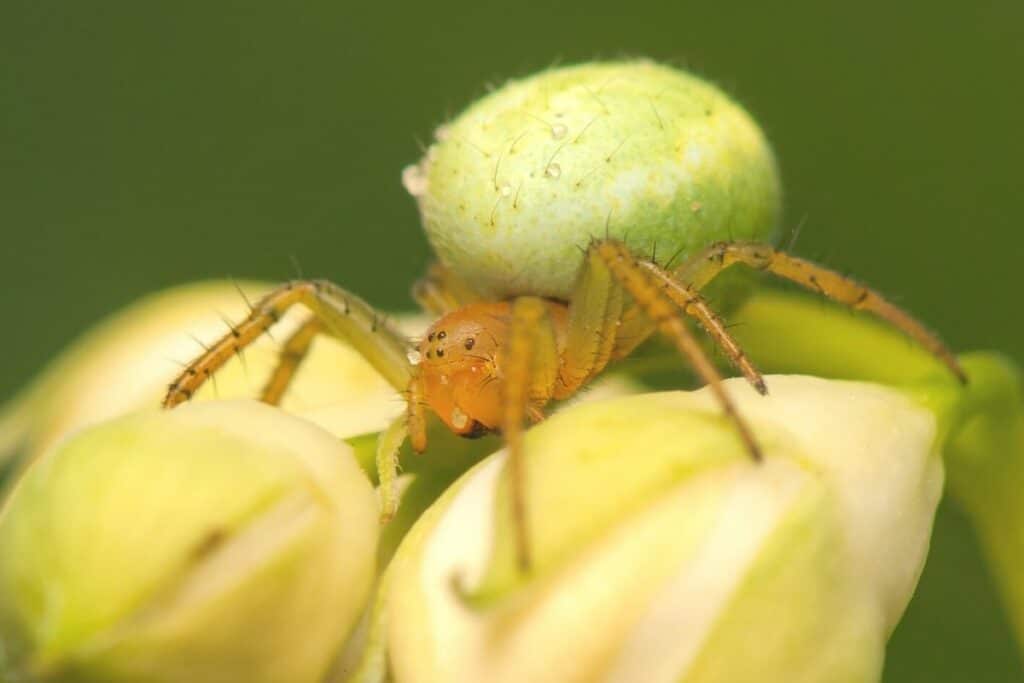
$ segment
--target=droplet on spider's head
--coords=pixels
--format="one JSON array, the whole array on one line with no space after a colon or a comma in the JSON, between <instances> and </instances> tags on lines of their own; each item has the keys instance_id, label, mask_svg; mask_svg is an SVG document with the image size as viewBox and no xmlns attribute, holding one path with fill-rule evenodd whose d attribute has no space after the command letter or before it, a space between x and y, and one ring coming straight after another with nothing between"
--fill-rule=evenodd
<instances>
[{"instance_id":1,"label":"droplet on spider's head","mask_svg":"<svg viewBox=\"0 0 1024 683\"><path fill-rule=\"evenodd\" d=\"M422 355L418 350L412 349L407 352L407 358L410 364L414 366L419 365L422 361Z\"/></svg>"},{"instance_id":2,"label":"droplet on spider's head","mask_svg":"<svg viewBox=\"0 0 1024 683\"><path fill-rule=\"evenodd\" d=\"M456 406L452 411L451 416L451 422L452 426L459 430L465 429L469 424L469 417Z\"/></svg>"}]
</instances>

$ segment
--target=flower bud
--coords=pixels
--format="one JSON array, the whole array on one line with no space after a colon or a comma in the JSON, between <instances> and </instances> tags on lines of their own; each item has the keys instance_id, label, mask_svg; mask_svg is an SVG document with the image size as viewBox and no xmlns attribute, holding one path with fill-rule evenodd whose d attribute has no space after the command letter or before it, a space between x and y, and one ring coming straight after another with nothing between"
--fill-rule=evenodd
<instances>
[{"instance_id":1,"label":"flower bud","mask_svg":"<svg viewBox=\"0 0 1024 683\"><path fill-rule=\"evenodd\" d=\"M406 168L402 181L418 203L425 231L439 259L478 291L499 298L523 293L567 299L582 261L579 247L606 235L622 239L639 251L681 255L720 239L770 239L779 220L781 190L773 153L752 117L720 90L693 75L646 60L584 64L551 70L507 84L483 98L436 132L437 138L418 165Z\"/></svg>"},{"instance_id":2,"label":"flower bud","mask_svg":"<svg viewBox=\"0 0 1024 683\"><path fill-rule=\"evenodd\" d=\"M936 418L898 391L869 384L771 375L768 397L757 396L739 379L725 384L754 425L767 459L754 463L707 390L634 396L580 405L550 418L526 435L526 511L535 564L527 575L516 568L504 455L498 454L472 469L421 518L399 549L387 576L386 621L391 665L396 681L559 681L868 681L880 679L885 642L904 610L922 569L943 480L943 465L936 452Z\"/></svg>"},{"instance_id":3,"label":"flower bud","mask_svg":"<svg viewBox=\"0 0 1024 683\"><path fill-rule=\"evenodd\" d=\"M81 432L35 462L7 500L0 519L0 659L3 680L200 683L261 682L317 683L362 612L374 578L378 512L374 491L351 456L351 449L319 427L254 401L200 403L171 411L137 413Z\"/></svg>"}]
</instances>

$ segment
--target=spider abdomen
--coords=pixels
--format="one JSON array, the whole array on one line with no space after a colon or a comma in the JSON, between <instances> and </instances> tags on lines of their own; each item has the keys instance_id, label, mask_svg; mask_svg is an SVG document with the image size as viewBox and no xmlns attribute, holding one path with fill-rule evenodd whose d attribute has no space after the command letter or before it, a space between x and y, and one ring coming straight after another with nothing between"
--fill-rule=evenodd
<instances>
[{"instance_id":1,"label":"spider abdomen","mask_svg":"<svg viewBox=\"0 0 1024 683\"><path fill-rule=\"evenodd\" d=\"M716 241L730 239L761 241L772 239L780 213L781 195L774 155L754 119L718 88L688 73L646 60L585 64L549 70L523 80L510 82L482 99L437 131L437 139L419 164L406 169L403 181L418 203L425 231L441 262L485 297L501 300L525 294L567 300L582 261L579 249L595 238L610 237L626 242L636 253L680 254L681 258Z\"/></svg>"}]
</instances>

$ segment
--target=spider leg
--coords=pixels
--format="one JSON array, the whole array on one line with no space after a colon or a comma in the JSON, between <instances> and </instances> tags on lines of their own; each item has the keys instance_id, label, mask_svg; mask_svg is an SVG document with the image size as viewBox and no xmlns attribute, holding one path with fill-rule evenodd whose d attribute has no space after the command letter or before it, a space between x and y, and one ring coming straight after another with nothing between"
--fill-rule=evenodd
<instances>
[{"instance_id":1,"label":"spider leg","mask_svg":"<svg viewBox=\"0 0 1024 683\"><path fill-rule=\"evenodd\" d=\"M298 368L307 355L313 340L317 334L321 332L321 325L315 317L307 320L286 340L283 346L276 366L267 380L261 392L260 400L271 405L278 405L288 387L293 380Z\"/></svg>"},{"instance_id":2,"label":"spider leg","mask_svg":"<svg viewBox=\"0 0 1024 683\"><path fill-rule=\"evenodd\" d=\"M406 412L407 426L411 446L415 452L420 453L426 450L427 445L426 422L424 387L419 372L414 372L409 384L406 398L407 408Z\"/></svg>"},{"instance_id":3,"label":"spider leg","mask_svg":"<svg viewBox=\"0 0 1024 683\"><path fill-rule=\"evenodd\" d=\"M681 318L677 306L655 274L636 260L625 244L612 240L601 240L591 247L601 258L608 269L625 290L629 293L658 330L671 340L681 355L687 358L712 391L728 418L733 422L741 439L754 460L758 461L762 459L761 451L750 427L739 413L730 397L722 385L722 378L718 371Z\"/></svg>"},{"instance_id":4,"label":"spider leg","mask_svg":"<svg viewBox=\"0 0 1024 683\"><path fill-rule=\"evenodd\" d=\"M396 482L399 466L398 457L400 448L408 436L408 428L405 415L395 419L378 437L376 453L376 464L379 480L380 510L380 519L382 524L389 522L394 516L398 508L398 499L396 487Z\"/></svg>"},{"instance_id":5,"label":"spider leg","mask_svg":"<svg viewBox=\"0 0 1024 683\"><path fill-rule=\"evenodd\" d=\"M163 402L163 407L170 408L191 398L195 391L231 358L260 337L295 304L303 304L312 311L323 332L346 342L368 361L391 385L401 392L408 387L412 374L412 366L408 357L412 348L404 337L388 325L384 317L359 298L325 280L291 282L275 289L255 304L249 315L186 367L170 386Z\"/></svg>"},{"instance_id":6,"label":"spider leg","mask_svg":"<svg viewBox=\"0 0 1024 683\"><path fill-rule=\"evenodd\" d=\"M722 242L713 245L694 255L676 269L675 276L680 281L688 283L696 290L700 290L725 269L739 262L755 269L767 271L827 297L855 310L866 311L887 322L914 340L943 362L961 382L966 383L967 377L954 355L938 337L909 314L893 304L872 289L821 265L793 256L766 244L745 242Z\"/></svg>"},{"instance_id":7,"label":"spider leg","mask_svg":"<svg viewBox=\"0 0 1024 683\"><path fill-rule=\"evenodd\" d=\"M698 320L715 342L726 354L734 365L760 394L767 395L767 389L761 373L747 356L735 338L730 334L721 318L715 313L706 300L693 287L680 283L669 273L653 262L642 261L641 266L652 272L654 276L663 286L668 295L684 312Z\"/></svg>"},{"instance_id":8,"label":"spider leg","mask_svg":"<svg viewBox=\"0 0 1024 683\"><path fill-rule=\"evenodd\" d=\"M561 365L554 397L560 399L569 397L605 367L611 358L616 339L615 331L621 317L623 308L623 296L622 289L595 250L586 251L585 260L570 297L568 326L561 354Z\"/></svg>"},{"instance_id":9,"label":"spider leg","mask_svg":"<svg viewBox=\"0 0 1024 683\"><path fill-rule=\"evenodd\" d=\"M425 276L415 282L412 289L412 295L423 310L437 316L441 316L454 311L466 305L480 300L479 296L463 281L439 263L435 262L430 265Z\"/></svg>"},{"instance_id":10,"label":"spider leg","mask_svg":"<svg viewBox=\"0 0 1024 683\"><path fill-rule=\"evenodd\" d=\"M681 283L670 273L651 261L640 260L638 264L649 271L668 297L686 314L695 319L759 394L767 395L767 388L760 371L747 356L738 342L727 329L723 321L693 286ZM655 331L656 327L649 319L642 315L642 307L635 305L625 313L617 335L614 358L619 359L626 357Z\"/></svg>"},{"instance_id":11,"label":"spider leg","mask_svg":"<svg viewBox=\"0 0 1024 683\"><path fill-rule=\"evenodd\" d=\"M531 566L531 557L525 499L526 484L523 445L524 424L531 409L551 398L558 379L559 361L555 331L549 316L547 303L537 297L520 297L513 302L511 327L503 368L505 378L503 402L502 429L507 445L510 494L518 562L524 572Z\"/></svg>"}]
</instances>

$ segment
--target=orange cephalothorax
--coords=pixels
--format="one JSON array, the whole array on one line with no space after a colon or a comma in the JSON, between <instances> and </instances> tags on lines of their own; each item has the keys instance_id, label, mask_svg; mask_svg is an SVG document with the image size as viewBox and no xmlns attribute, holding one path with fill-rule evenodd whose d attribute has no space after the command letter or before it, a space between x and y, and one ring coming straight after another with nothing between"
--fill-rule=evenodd
<instances>
[{"instance_id":1,"label":"orange cephalothorax","mask_svg":"<svg viewBox=\"0 0 1024 683\"><path fill-rule=\"evenodd\" d=\"M507 302L470 305L442 317L431 326L419 344L419 371L425 400L433 411L457 434L468 436L496 429L500 423L501 394L500 387L502 376L498 356L508 333L511 309Z\"/></svg>"},{"instance_id":2,"label":"orange cephalothorax","mask_svg":"<svg viewBox=\"0 0 1024 683\"><path fill-rule=\"evenodd\" d=\"M419 344L419 377L425 402L457 435L472 436L499 429L502 419L502 386L505 379L503 357L506 352L512 316L512 305L508 302L494 302L468 305L442 317L430 327ZM550 317L556 329L563 330L566 320L564 306L552 302L549 307ZM550 391L537 391L538 387L531 394L537 408L551 398Z\"/></svg>"}]
</instances>

